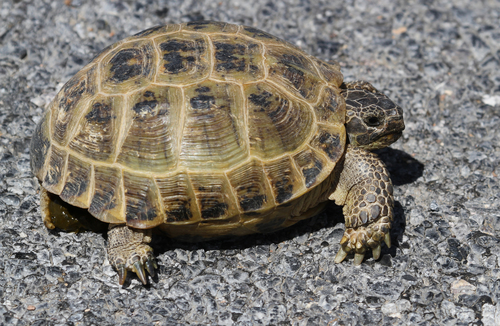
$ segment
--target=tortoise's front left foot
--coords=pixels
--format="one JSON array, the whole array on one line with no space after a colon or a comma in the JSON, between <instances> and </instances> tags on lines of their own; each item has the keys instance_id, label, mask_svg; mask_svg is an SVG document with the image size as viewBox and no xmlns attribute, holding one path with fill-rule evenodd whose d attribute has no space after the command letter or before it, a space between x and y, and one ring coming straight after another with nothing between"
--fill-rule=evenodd
<instances>
[{"instance_id":1,"label":"tortoise's front left foot","mask_svg":"<svg viewBox=\"0 0 500 326\"><path fill-rule=\"evenodd\" d=\"M131 228L125 225L119 224L110 224L108 234L108 258L112 266L117 270L119 277L119 284L123 285L127 275L127 271L134 271L143 284L148 284L144 267L152 277L154 277L157 266L153 256L153 249L148 245L151 241L151 230L143 230Z\"/></svg>"}]
</instances>

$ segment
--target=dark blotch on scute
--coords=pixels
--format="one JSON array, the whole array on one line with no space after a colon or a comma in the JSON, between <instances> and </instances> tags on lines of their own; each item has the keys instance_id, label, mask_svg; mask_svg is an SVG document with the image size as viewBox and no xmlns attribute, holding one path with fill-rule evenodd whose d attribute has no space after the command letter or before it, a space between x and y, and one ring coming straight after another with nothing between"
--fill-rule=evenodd
<instances>
[{"instance_id":1,"label":"dark blotch on scute","mask_svg":"<svg viewBox=\"0 0 500 326\"><path fill-rule=\"evenodd\" d=\"M85 116L85 118L88 122L100 124L107 124L112 119L111 112L111 107L108 105L100 103L94 103L93 106L92 110Z\"/></svg>"},{"instance_id":2,"label":"dark blotch on scute","mask_svg":"<svg viewBox=\"0 0 500 326\"><path fill-rule=\"evenodd\" d=\"M216 69L218 71L223 70L230 71L232 70L241 72L245 70L245 61L234 56L235 53L241 55L245 54L245 47L242 45L238 45L218 42L214 44L216 48L216 52L215 56L216 60L221 62L217 64Z\"/></svg>"},{"instance_id":3,"label":"dark blotch on scute","mask_svg":"<svg viewBox=\"0 0 500 326\"><path fill-rule=\"evenodd\" d=\"M153 92L149 91L145 91L143 95L145 96L143 97L153 97L153 98L155 97Z\"/></svg>"},{"instance_id":4,"label":"dark blotch on scute","mask_svg":"<svg viewBox=\"0 0 500 326\"><path fill-rule=\"evenodd\" d=\"M292 54L286 54L286 53L282 55L280 62L288 66L289 67L291 67L290 63L291 64L292 64L299 67L304 68L303 60L305 59ZM300 71L299 73L303 75L303 72Z\"/></svg>"},{"instance_id":5,"label":"dark blotch on scute","mask_svg":"<svg viewBox=\"0 0 500 326\"><path fill-rule=\"evenodd\" d=\"M191 42L182 41L174 40L170 40L170 41L160 44L160 49L163 51L171 52L184 51L190 51L194 49L191 45Z\"/></svg>"},{"instance_id":6,"label":"dark blotch on scute","mask_svg":"<svg viewBox=\"0 0 500 326\"><path fill-rule=\"evenodd\" d=\"M116 197L113 197L111 201L107 203L104 207L104 210L111 210L115 208L116 206Z\"/></svg>"},{"instance_id":7,"label":"dark blotch on scute","mask_svg":"<svg viewBox=\"0 0 500 326\"><path fill-rule=\"evenodd\" d=\"M253 37L259 37L271 39L278 39L272 35L255 28L254 28L246 26L243 29L249 32L254 34Z\"/></svg>"},{"instance_id":8,"label":"dark blotch on scute","mask_svg":"<svg viewBox=\"0 0 500 326\"><path fill-rule=\"evenodd\" d=\"M114 198L114 190L113 185L109 185L101 183L96 184L96 188L89 210L93 214L98 214L104 210L111 209L115 207Z\"/></svg>"},{"instance_id":9,"label":"dark blotch on scute","mask_svg":"<svg viewBox=\"0 0 500 326\"><path fill-rule=\"evenodd\" d=\"M316 160L315 163L314 167L310 168L306 168L302 169L302 172L305 178L305 183L307 188L311 187L316 181L316 177L320 174L323 167L321 162Z\"/></svg>"},{"instance_id":10,"label":"dark blotch on scute","mask_svg":"<svg viewBox=\"0 0 500 326\"><path fill-rule=\"evenodd\" d=\"M151 28L144 30L133 35L134 36L146 36L150 34L163 28L164 26L165 25L161 25L159 26L151 27Z\"/></svg>"},{"instance_id":11,"label":"dark blotch on scute","mask_svg":"<svg viewBox=\"0 0 500 326\"><path fill-rule=\"evenodd\" d=\"M47 113L38 124L33 135L30 146L30 152L31 166L33 173L37 174L39 170L43 167L44 162L45 162L49 147L50 143L48 138L44 135L43 131L43 127L46 122Z\"/></svg>"},{"instance_id":12,"label":"dark blotch on scute","mask_svg":"<svg viewBox=\"0 0 500 326\"><path fill-rule=\"evenodd\" d=\"M87 190L88 186L90 180L81 178L76 180L74 178L72 182L66 182L66 184L61 194L61 198L65 198L78 197L80 196Z\"/></svg>"},{"instance_id":13,"label":"dark blotch on scute","mask_svg":"<svg viewBox=\"0 0 500 326\"><path fill-rule=\"evenodd\" d=\"M49 185L54 185L58 184L61 179L64 167L65 160L64 153L60 152L53 148L50 155L49 162L48 170L44 180L44 184Z\"/></svg>"},{"instance_id":14,"label":"dark blotch on scute","mask_svg":"<svg viewBox=\"0 0 500 326\"><path fill-rule=\"evenodd\" d=\"M338 135L334 135L324 132L326 133L321 134L318 140L319 140L320 145L322 150L326 153L331 160L336 160L337 158L341 153L339 153L340 141L340 139Z\"/></svg>"},{"instance_id":15,"label":"dark blotch on scute","mask_svg":"<svg viewBox=\"0 0 500 326\"><path fill-rule=\"evenodd\" d=\"M248 98L252 103L263 108L265 108L270 107L268 106L272 104L272 102L267 100L272 96L272 94L266 91L265 91L260 94L250 94Z\"/></svg>"},{"instance_id":16,"label":"dark blotch on scute","mask_svg":"<svg viewBox=\"0 0 500 326\"><path fill-rule=\"evenodd\" d=\"M189 220L192 216L192 214L190 210L185 206L180 207L166 212L167 216L167 222L173 222Z\"/></svg>"},{"instance_id":17,"label":"dark blotch on scute","mask_svg":"<svg viewBox=\"0 0 500 326\"><path fill-rule=\"evenodd\" d=\"M276 182L275 186L277 191L276 202L280 204L287 200L291 198L293 194L293 186L292 184L288 184L287 180L282 180L284 181L280 181Z\"/></svg>"},{"instance_id":18,"label":"dark blotch on scute","mask_svg":"<svg viewBox=\"0 0 500 326\"><path fill-rule=\"evenodd\" d=\"M202 206L203 208L201 212L201 216L203 219L216 218L217 218L224 215L228 207L228 205L224 203L219 203L213 204L212 200L208 203L204 203L203 199L202 201Z\"/></svg>"},{"instance_id":19,"label":"dark blotch on scute","mask_svg":"<svg viewBox=\"0 0 500 326\"><path fill-rule=\"evenodd\" d=\"M62 97L59 102L59 106L66 112L69 112L80 99L87 89L86 84L86 79L80 80L78 79L74 80L72 79L66 83L63 89L65 96Z\"/></svg>"},{"instance_id":20,"label":"dark blotch on scute","mask_svg":"<svg viewBox=\"0 0 500 326\"><path fill-rule=\"evenodd\" d=\"M189 56L183 57L179 51L188 52L197 50L193 47L191 42L172 40L161 44L160 45L161 50L167 52L163 56L163 60L169 63L163 64L167 72L177 74L186 68L184 62L192 62L196 61L195 56Z\"/></svg>"},{"instance_id":21,"label":"dark blotch on scute","mask_svg":"<svg viewBox=\"0 0 500 326\"><path fill-rule=\"evenodd\" d=\"M150 221L154 220L157 216L156 208L152 207L146 207L146 205L143 205L142 209L127 211L126 216L126 220L129 221L137 220L142 221ZM112 208L107 208L110 209Z\"/></svg>"},{"instance_id":22,"label":"dark blotch on scute","mask_svg":"<svg viewBox=\"0 0 500 326\"><path fill-rule=\"evenodd\" d=\"M154 110L158 102L156 100L153 100L149 101L145 101L137 103L136 103L132 109L136 114L142 115L147 114L151 114Z\"/></svg>"},{"instance_id":23,"label":"dark blotch on scute","mask_svg":"<svg viewBox=\"0 0 500 326\"><path fill-rule=\"evenodd\" d=\"M210 88L206 86L201 86L203 87L200 87L194 90L197 92L201 93L205 93L210 91Z\"/></svg>"},{"instance_id":24,"label":"dark blotch on scute","mask_svg":"<svg viewBox=\"0 0 500 326\"><path fill-rule=\"evenodd\" d=\"M212 96L202 95L198 95L198 96L191 98L190 102L193 109L208 109L215 105L215 98Z\"/></svg>"},{"instance_id":25,"label":"dark blotch on scute","mask_svg":"<svg viewBox=\"0 0 500 326\"><path fill-rule=\"evenodd\" d=\"M266 195L257 195L252 197L242 196L242 198L240 201L240 205L242 209L246 212L247 211L254 211L260 209L263 205L266 199Z\"/></svg>"},{"instance_id":26,"label":"dark blotch on scute","mask_svg":"<svg viewBox=\"0 0 500 326\"><path fill-rule=\"evenodd\" d=\"M128 64L132 59L136 59L136 61L141 62L143 61L142 54L140 50L136 49L125 49L118 52L110 61L111 67L110 71L114 74L111 78L114 82L123 82L129 79L139 75L142 73L143 69L142 65L138 64Z\"/></svg>"},{"instance_id":27,"label":"dark blotch on scute","mask_svg":"<svg viewBox=\"0 0 500 326\"><path fill-rule=\"evenodd\" d=\"M200 30L205 28L210 25L217 25L222 27L224 24L224 23L208 21L196 21L192 22L188 22L187 25L187 26L191 27L196 30Z\"/></svg>"},{"instance_id":28,"label":"dark blotch on scute","mask_svg":"<svg viewBox=\"0 0 500 326\"><path fill-rule=\"evenodd\" d=\"M286 71L285 70L284 77L287 78L293 85L293 86L301 92L301 95L305 96L305 90L302 89L302 85L304 84L304 73L301 71L291 66L290 65Z\"/></svg>"}]
</instances>

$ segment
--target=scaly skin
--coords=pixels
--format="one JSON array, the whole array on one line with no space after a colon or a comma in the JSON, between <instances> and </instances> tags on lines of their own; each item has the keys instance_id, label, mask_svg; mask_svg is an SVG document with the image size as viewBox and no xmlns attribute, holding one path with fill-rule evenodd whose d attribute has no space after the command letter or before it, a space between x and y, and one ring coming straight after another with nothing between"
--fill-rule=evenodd
<instances>
[{"instance_id":1,"label":"scaly skin","mask_svg":"<svg viewBox=\"0 0 500 326\"><path fill-rule=\"evenodd\" d=\"M154 271L157 266L154 260L152 248L148 245L151 241L151 230L147 229L143 230L130 228L123 224L110 224L108 234L108 257L111 264L117 269L119 276L119 284L123 285L127 275L128 270L135 272L143 284L147 284L147 280L144 268L145 267L149 274L154 277Z\"/></svg>"},{"instance_id":2,"label":"scaly skin","mask_svg":"<svg viewBox=\"0 0 500 326\"><path fill-rule=\"evenodd\" d=\"M346 153L343 170L340 175L339 182L334 192L328 199L335 200L336 204L342 205L345 218L346 230L340 243L341 247L335 259L336 264L342 262L349 252L355 251L354 265L360 265L367 249L372 249L374 259L379 259L383 239L390 248L390 236L389 232L393 218L393 189L389 174L383 162L374 154L360 148L349 146Z\"/></svg>"}]
</instances>

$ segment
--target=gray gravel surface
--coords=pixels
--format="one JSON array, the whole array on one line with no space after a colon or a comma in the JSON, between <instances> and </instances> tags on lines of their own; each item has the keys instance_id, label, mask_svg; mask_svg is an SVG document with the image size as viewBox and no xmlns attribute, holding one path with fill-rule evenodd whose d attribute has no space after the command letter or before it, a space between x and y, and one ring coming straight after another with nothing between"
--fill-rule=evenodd
<instances>
[{"instance_id":1,"label":"gray gravel surface","mask_svg":"<svg viewBox=\"0 0 500 326\"><path fill-rule=\"evenodd\" d=\"M335 0L239 1L179 0L105 1L0 0L0 325L104 325L108 324L213 325L500 325L500 190L500 3L496 1L353 1ZM383 250L381 259L375 262L369 255L361 266L353 266L352 257L338 265L333 262L345 224L334 205L326 213L275 234L246 237L231 241L184 245L160 238L154 244L160 275L145 287L134 277L121 288L104 252L106 238L101 233L48 231L41 221L37 194L39 187L29 168L29 141L46 105L65 82L106 45L153 25L201 19L219 20L255 26L287 40L321 59L340 61L346 79L364 78L385 92L405 109L406 131L400 141L379 153L390 169L395 186L396 219L392 233L393 248Z\"/></svg>"}]
</instances>

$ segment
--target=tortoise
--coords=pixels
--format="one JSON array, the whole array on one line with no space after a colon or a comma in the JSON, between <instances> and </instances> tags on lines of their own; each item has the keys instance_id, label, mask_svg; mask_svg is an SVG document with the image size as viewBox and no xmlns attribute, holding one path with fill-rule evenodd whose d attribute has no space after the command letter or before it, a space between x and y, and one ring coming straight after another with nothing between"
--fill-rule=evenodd
<instances>
[{"instance_id":1,"label":"tortoise","mask_svg":"<svg viewBox=\"0 0 500 326\"><path fill-rule=\"evenodd\" d=\"M256 28L220 22L198 21L150 28L107 47L63 86L37 125L30 146L32 172L40 181L41 212L45 225L54 229L49 206L55 197L70 205L85 209L96 218L108 224L107 252L110 263L117 270L120 284L124 283L128 271L135 272L142 283L147 284L146 270L154 277L156 265L150 243L154 232L189 242L276 231L318 214L329 200L343 206L346 228L334 261L340 264L353 251L355 266L361 263L367 250L372 250L373 258L378 260L383 241L390 247L390 229L393 216L393 188L386 166L371 150L388 146L400 137L404 128L402 109L368 82L360 81L345 83L337 62L327 63L305 53L295 46Z\"/></svg>"}]
</instances>

